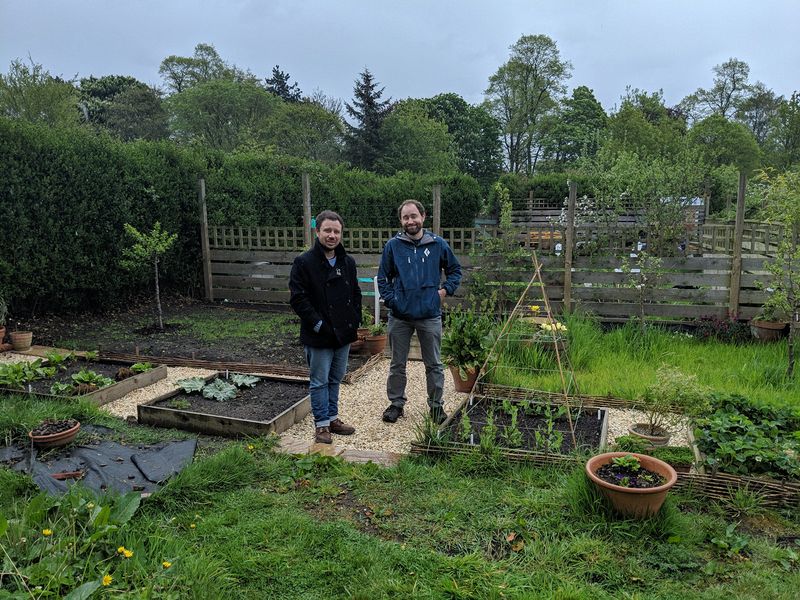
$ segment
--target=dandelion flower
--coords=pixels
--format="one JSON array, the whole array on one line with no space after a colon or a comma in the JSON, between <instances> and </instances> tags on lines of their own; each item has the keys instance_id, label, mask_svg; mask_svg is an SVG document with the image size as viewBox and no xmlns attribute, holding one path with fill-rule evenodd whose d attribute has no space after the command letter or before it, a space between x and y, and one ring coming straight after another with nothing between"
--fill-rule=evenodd
<instances>
[{"instance_id":1,"label":"dandelion flower","mask_svg":"<svg viewBox=\"0 0 800 600\"><path fill-rule=\"evenodd\" d=\"M113 580L112 576L108 574L106 574L102 579L102 585L105 586L109 586Z\"/></svg>"},{"instance_id":2,"label":"dandelion flower","mask_svg":"<svg viewBox=\"0 0 800 600\"><path fill-rule=\"evenodd\" d=\"M53 533L54 532L50 529L45 529L43 530L42 531L42 535L46 537L49 536L51 536Z\"/></svg>"},{"instance_id":3,"label":"dandelion flower","mask_svg":"<svg viewBox=\"0 0 800 600\"><path fill-rule=\"evenodd\" d=\"M124 557L127 559L132 557L134 553L133 551L126 549L123 552Z\"/></svg>"},{"instance_id":4,"label":"dandelion flower","mask_svg":"<svg viewBox=\"0 0 800 600\"><path fill-rule=\"evenodd\" d=\"M540 306L538 305L530 305L530 307L529 307L532 312L537 313L540 311Z\"/></svg>"},{"instance_id":5,"label":"dandelion flower","mask_svg":"<svg viewBox=\"0 0 800 600\"><path fill-rule=\"evenodd\" d=\"M117 548L117 552L120 554L123 554L125 551L126 550L124 546L121 546Z\"/></svg>"},{"instance_id":6,"label":"dandelion flower","mask_svg":"<svg viewBox=\"0 0 800 600\"><path fill-rule=\"evenodd\" d=\"M254 445L250 444L248 444L247 449L249 451L253 451L255 449Z\"/></svg>"},{"instance_id":7,"label":"dandelion flower","mask_svg":"<svg viewBox=\"0 0 800 600\"><path fill-rule=\"evenodd\" d=\"M162 563L162 567L165 569L169 569L172 565L172 563L168 561L163 561Z\"/></svg>"},{"instance_id":8,"label":"dandelion flower","mask_svg":"<svg viewBox=\"0 0 800 600\"><path fill-rule=\"evenodd\" d=\"M195 529L196 528L196 524L195 523L191 523L190 526L191 529Z\"/></svg>"}]
</instances>

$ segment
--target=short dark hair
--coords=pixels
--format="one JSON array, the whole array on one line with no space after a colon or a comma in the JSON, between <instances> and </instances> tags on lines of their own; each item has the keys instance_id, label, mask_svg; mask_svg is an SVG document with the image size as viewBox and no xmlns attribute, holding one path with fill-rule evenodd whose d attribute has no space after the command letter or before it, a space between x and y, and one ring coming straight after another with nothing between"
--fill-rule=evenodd
<instances>
[{"instance_id":1,"label":"short dark hair","mask_svg":"<svg viewBox=\"0 0 800 600\"><path fill-rule=\"evenodd\" d=\"M414 199L407 199L401 203L397 210L398 218L399 220L401 217L402 209L408 205L414 205L418 210L421 216L426 214L424 206L418 201Z\"/></svg>"},{"instance_id":2,"label":"short dark hair","mask_svg":"<svg viewBox=\"0 0 800 600\"><path fill-rule=\"evenodd\" d=\"M321 223L326 220L331 220L338 221L343 229L344 227L344 223L342 217L337 213L333 211L329 210L324 210L317 215L315 220L316 224L316 230L320 232Z\"/></svg>"}]
</instances>

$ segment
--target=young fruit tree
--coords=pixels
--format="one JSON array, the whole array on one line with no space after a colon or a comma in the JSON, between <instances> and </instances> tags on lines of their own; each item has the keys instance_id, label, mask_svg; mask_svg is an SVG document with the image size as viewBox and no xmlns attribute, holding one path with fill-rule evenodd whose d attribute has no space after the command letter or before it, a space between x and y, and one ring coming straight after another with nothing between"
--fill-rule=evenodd
<instances>
[{"instance_id":1,"label":"young fruit tree","mask_svg":"<svg viewBox=\"0 0 800 600\"><path fill-rule=\"evenodd\" d=\"M153 266L155 297L159 330L164 330L159 282L159 260L172 246L177 238L177 234L171 234L166 231L162 231L160 222L156 221L151 232L140 232L134 227L128 223L124 224L125 232L132 238L133 243L130 247L123 250L123 257L121 264L124 268L134 271L143 269L149 264Z\"/></svg>"},{"instance_id":2,"label":"young fruit tree","mask_svg":"<svg viewBox=\"0 0 800 600\"><path fill-rule=\"evenodd\" d=\"M766 288L770 293L763 310L778 315L787 315L791 318L788 346L787 377L792 377L795 363L795 345L800 321L800 172L790 172L776 175L765 171L760 177L765 185L763 189L766 212L771 221L782 223L784 230L784 234L773 259L766 264L771 280Z\"/></svg>"}]
</instances>

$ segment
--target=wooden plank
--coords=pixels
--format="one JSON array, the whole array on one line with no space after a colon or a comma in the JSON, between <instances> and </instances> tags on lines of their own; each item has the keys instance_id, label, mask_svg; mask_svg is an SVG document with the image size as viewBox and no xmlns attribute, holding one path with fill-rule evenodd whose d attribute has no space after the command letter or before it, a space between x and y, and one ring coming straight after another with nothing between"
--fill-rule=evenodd
<instances>
[{"instance_id":1,"label":"wooden plank","mask_svg":"<svg viewBox=\"0 0 800 600\"><path fill-rule=\"evenodd\" d=\"M205 180L201 177L198 181L198 192L200 204L201 234L201 252L203 268L203 272L205 299L210 301L214 301L211 279L209 238L206 199Z\"/></svg>"},{"instance_id":2,"label":"wooden plank","mask_svg":"<svg viewBox=\"0 0 800 600\"><path fill-rule=\"evenodd\" d=\"M662 275L659 285L666 287L682 286L703 287L722 287L726 289L729 284L729 276L725 274L712 274L689 273L685 274L679 273L668 273ZM587 283L624 286L629 277L626 273L609 272L575 271L572 275L574 285L580 285Z\"/></svg>"},{"instance_id":3,"label":"wooden plank","mask_svg":"<svg viewBox=\"0 0 800 600\"><path fill-rule=\"evenodd\" d=\"M649 304L645 304L645 312L646 316L685 318L698 318L704 316L711 316L724 317L727 313L726 306L704 305ZM636 303L624 303L580 302L581 308L591 311L600 316L606 316L629 317L638 313L639 307Z\"/></svg>"},{"instance_id":4,"label":"wooden plank","mask_svg":"<svg viewBox=\"0 0 800 600\"><path fill-rule=\"evenodd\" d=\"M679 257L675 258L662 258L662 270L667 271L707 271L712 270L729 271L731 266L731 258L725 257ZM574 265L575 269L608 269L619 268L622 262L621 258L602 256L591 257L581 256L575 258Z\"/></svg>"},{"instance_id":5,"label":"wooden plank","mask_svg":"<svg viewBox=\"0 0 800 600\"><path fill-rule=\"evenodd\" d=\"M693 301L699 303L726 304L728 297L728 290L687 289L669 288L654 290L650 297L655 302ZM572 295L585 301L608 301L637 302L638 290L627 288L573 287Z\"/></svg>"},{"instance_id":6,"label":"wooden plank","mask_svg":"<svg viewBox=\"0 0 800 600\"><path fill-rule=\"evenodd\" d=\"M739 303L740 286L742 270L742 249L744 218L745 204L746 178L745 172L740 172L737 196L736 217L734 233L734 238L733 257L731 270L730 289L729 311L730 315L738 315Z\"/></svg>"},{"instance_id":7,"label":"wooden plank","mask_svg":"<svg viewBox=\"0 0 800 600\"><path fill-rule=\"evenodd\" d=\"M565 235L565 255L563 277L563 296L566 312L570 312L571 308L571 302L573 254L575 234L575 215L576 205L577 185L573 180L569 184L568 206L567 215L567 225Z\"/></svg>"},{"instance_id":8,"label":"wooden plank","mask_svg":"<svg viewBox=\"0 0 800 600\"><path fill-rule=\"evenodd\" d=\"M289 278L285 276L279 277L255 277L214 275L213 282L215 289L222 288L250 289L273 290L288 290Z\"/></svg>"},{"instance_id":9,"label":"wooden plank","mask_svg":"<svg viewBox=\"0 0 800 600\"><path fill-rule=\"evenodd\" d=\"M214 287L215 298L222 299L266 303L288 303L290 298L290 294L287 288L285 291L271 290L251 290Z\"/></svg>"}]
</instances>

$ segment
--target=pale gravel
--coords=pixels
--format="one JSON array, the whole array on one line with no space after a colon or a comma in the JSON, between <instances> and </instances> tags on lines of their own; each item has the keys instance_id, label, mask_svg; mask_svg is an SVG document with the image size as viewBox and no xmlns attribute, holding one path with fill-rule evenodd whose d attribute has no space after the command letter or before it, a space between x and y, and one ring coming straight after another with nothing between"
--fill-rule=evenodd
<instances>
[{"instance_id":1,"label":"pale gravel","mask_svg":"<svg viewBox=\"0 0 800 600\"><path fill-rule=\"evenodd\" d=\"M609 408L608 424L607 446L611 447L615 439L620 436L629 435L628 427L635 423L647 422L644 412L630 409L619 409ZM669 441L669 446L689 446L688 435L688 423L685 419L681 421L672 434Z\"/></svg>"},{"instance_id":2,"label":"pale gravel","mask_svg":"<svg viewBox=\"0 0 800 600\"><path fill-rule=\"evenodd\" d=\"M334 435L334 445L340 449L350 449L384 451L406 453L410 452L410 443L417 438L417 431L428 411L424 364L420 361L409 361L407 368L408 383L406 387L407 401L404 408L404 415L394 424L382 422L382 414L389 404L386 393L386 382L390 359L384 358L354 384L342 384L340 390L339 415L342 420L356 428L355 434L348 436ZM445 381L443 398L445 411L450 415L468 395L455 392L449 369L445 368ZM313 415L309 414L306 418L286 431L285 436L312 441L314 437L314 424Z\"/></svg>"},{"instance_id":3,"label":"pale gravel","mask_svg":"<svg viewBox=\"0 0 800 600\"><path fill-rule=\"evenodd\" d=\"M31 355L21 354L11 351L5 352L0 352L0 363L32 362L38 359L41 359L41 357Z\"/></svg>"},{"instance_id":4,"label":"pale gravel","mask_svg":"<svg viewBox=\"0 0 800 600\"><path fill-rule=\"evenodd\" d=\"M177 381L183 379L193 377L206 377L216 372L211 370L183 367L167 367L167 376L163 379L148 386L134 390L121 398L101 406L101 410L108 412L114 416L124 419L131 417L136 418L138 405L147 403L160 396L178 388Z\"/></svg>"}]
</instances>

